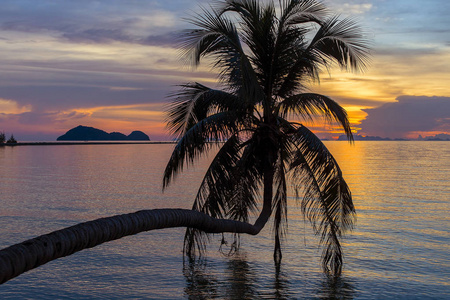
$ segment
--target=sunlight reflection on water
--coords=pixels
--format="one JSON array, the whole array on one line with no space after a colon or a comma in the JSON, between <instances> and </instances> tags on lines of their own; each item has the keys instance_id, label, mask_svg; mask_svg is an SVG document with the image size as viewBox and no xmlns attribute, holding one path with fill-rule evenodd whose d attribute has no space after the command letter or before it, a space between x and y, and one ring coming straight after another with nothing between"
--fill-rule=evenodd
<instances>
[{"instance_id":1,"label":"sunlight reflection on water","mask_svg":"<svg viewBox=\"0 0 450 300\"><path fill-rule=\"evenodd\" d=\"M235 299L364 298L447 298L450 294L449 254L450 142L356 142L355 147L343 142L327 142L326 144L339 162L353 194L358 214L357 226L344 242L345 267L343 276L338 279L328 278L321 271L317 237L311 235L311 227L305 223L292 197L289 204L289 228L283 249L283 262L278 269L272 259L273 242L270 225L258 237L242 236L240 254L229 258L217 253L219 236L213 237L205 265L183 265L182 248L184 230L180 229L168 229L141 234L105 244L50 263L20 276L0 287L1 297L7 299L99 299L146 298L157 299L201 298ZM95 218L145 209L169 207L189 209L205 169L205 161L195 168L183 173L165 193L161 192L162 173L173 145L78 145L74 146L28 146L0 148L0 213L0 246L4 247L34 236Z\"/></svg>"}]
</instances>

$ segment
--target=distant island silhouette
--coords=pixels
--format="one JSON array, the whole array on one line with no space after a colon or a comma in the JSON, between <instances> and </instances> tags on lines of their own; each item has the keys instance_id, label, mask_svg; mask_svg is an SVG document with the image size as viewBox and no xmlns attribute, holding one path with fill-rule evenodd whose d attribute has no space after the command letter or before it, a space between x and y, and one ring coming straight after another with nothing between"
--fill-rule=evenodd
<instances>
[{"instance_id":1,"label":"distant island silhouette","mask_svg":"<svg viewBox=\"0 0 450 300\"><path fill-rule=\"evenodd\" d=\"M108 133L102 130L95 128L80 125L71 129L64 134L58 137L56 141L150 141L150 137L141 131L134 131L128 136L120 132L116 132Z\"/></svg>"}]
</instances>

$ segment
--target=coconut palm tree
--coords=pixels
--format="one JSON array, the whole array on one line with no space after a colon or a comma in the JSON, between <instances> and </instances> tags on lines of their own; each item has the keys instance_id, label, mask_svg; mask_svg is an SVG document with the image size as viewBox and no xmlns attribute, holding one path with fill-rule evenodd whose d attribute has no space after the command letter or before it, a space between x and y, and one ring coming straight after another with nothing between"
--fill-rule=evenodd
<instances>
[{"instance_id":1,"label":"coconut palm tree","mask_svg":"<svg viewBox=\"0 0 450 300\"><path fill-rule=\"evenodd\" d=\"M258 234L272 216L274 224L275 239L274 260L281 261L281 240L286 228L288 182L292 183L295 196L300 200L302 210L313 226L315 233L320 235L324 248L322 255L324 269L340 274L342 267L342 252L340 239L344 232L353 227L355 212L350 191L335 160L322 142L303 123L313 121L321 114L327 121L339 123L351 142L353 138L346 111L329 97L307 91L307 85L318 81L320 73L335 64L346 70L362 70L365 66L368 53L367 44L359 29L352 20L330 16L325 6L320 2L313 0L291 0L279 1L278 10L273 1L229 0L220 2L189 20L197 28L184 32L182 42L185 56L196 66L208 59L219 73L220 88L211 88L196 82L183 84L172 96L173 100L168 111L168 128L179 138L164 173L164 186L168 185L183 168L216 146L220 148L208 169L200 186L192 209L217 218L225 218L248 223L251 212L260 209L251 234ZM205 233L199 229L188 228L185 237L184 251L191 258L204 249ZM258 201L262 191L262 205Z\"/></svg>"},{"instance_id":2,"label":"coconut palm tree","mask_svg":"<svg viewBox=\"0 0 450 300\"><path fill-rule=\"evenodd\" d=\"M337 163L325 146L303 123L313 121L317 115L323 115L326 120L340 124L351 142L352 134L346 111L329 97L306 91L306 85L319 79L319 73L336 63L347 70L361 70L365 65L368 48L357 26L349 19L340 20L330 15L324 5L314 0L280 0L278 10L272 1L232 0L216 2L216 6L190 20L197 28L186 32L183 46L187 55L196 66L204 59L212 59L214 67L220 71L219 77L224 89L213 89L198 83L186 83L174 95L168 114L168 126L179 138L164 173L163 186L167 186L186 164L190 164L216 146L218 150L204 177L191 210L171 209L149 210L94 220L59 230L0 250L0 284L6 281L52 260L126 236L149 230L173 227L188 227L185 237L185 253L191 257L204 247L205 233L235 233L258 234L272 216L274 222L275 242L274 259L279 262L281 258L281 240L287 221L287 186L290 181L304 213L325 246L322 255L324 268L336 274L341 273L342 261L341 236L353 226L355 213L350 192ZM259 214L254 223L249 223L250 213L259 209Z\"/></svg>"}]
</instances>

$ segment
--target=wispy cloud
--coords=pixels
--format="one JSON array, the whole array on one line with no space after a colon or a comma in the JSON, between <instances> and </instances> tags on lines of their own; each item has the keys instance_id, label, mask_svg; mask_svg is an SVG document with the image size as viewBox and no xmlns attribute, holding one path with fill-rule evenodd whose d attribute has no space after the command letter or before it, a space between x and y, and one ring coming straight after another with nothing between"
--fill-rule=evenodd
<instances>
[{"instance_id":1,"label":"wispy cloud","mask_svg":"<svg viewBox=\"0 0 450 300\"><path fill-rule=\"evenodd\" d=\"M3 0L0 12L0 29L4 31L10 31L30 33L45 33L54 37L59 37L74 42L88 42L103 43L112 41L135 42L146 39L148 36L164 34L180 25L179 11L170 11L155 2L93 1L52 1L44 0L37 2Z\"/></svg>"},{"instance_id":2,"label":"wispy cloud","mask_svg":"<svg viewBox=\"0 0 450 300\"><path fill-rule=\"evenodd\" d=\"M367 1L363 2L359 1L356 2L362 2L360 3L354 3L355 1L351 2L347 1L344 1L344 3L335 3L337 2L331 3L331 7L332 7L334 12L336 13L349 15L360 15L365 14L372 10L373 8L373 4Z\"/></svg>"}]
</instances>

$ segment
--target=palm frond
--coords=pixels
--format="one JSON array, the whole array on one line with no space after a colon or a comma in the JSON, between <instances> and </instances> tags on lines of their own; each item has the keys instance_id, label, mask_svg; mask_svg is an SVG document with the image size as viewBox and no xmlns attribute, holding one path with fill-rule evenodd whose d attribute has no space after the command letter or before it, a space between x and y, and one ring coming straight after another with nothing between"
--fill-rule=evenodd
<instances>
[{"instance_id":1,"label":"palm frond","mask_svg":"<svg viewBox=\"0 0 450 300\"><path fill-rule=\"evenodd\" d=\"M318 1L314 0L305 0L301 1L295 0L282 0L281 3L283 13L280 19L282 23L288 25L286 26L298 25L311 22L321 24L323 19L327 16L328 12L326 6L322 3Z\"/></svg>"},{"instance_id":2,"label":"palm frond","mask_svg":"<svg viewBox=\"0 0 450 300\"><path fill-rule=\"evenodd\" d=\"M251 143L242 143L243 148L241 157L233 171L233 185L230 195L229 194L230 199L228 203L227 216L232 219L244 222L248 222L249 218L249 213L256 210L257 202L259 195L262 178L262 172L257 161L257 157L255 156L254 147Z\"/></svg>"},{"instance_id":3,"label":"palm frond","mask_svg":"<svg viewBox=\"0 0 450 300\"><path fill-rule=\"evenodd\" d=\"M181 137L193 126L198 122L213 113L230 110L238 110L242 103L236 96L225 91L210 88L196 82L180 85L181 89L168 96L173 99L167 108L166 126L172 134Z\"/></svg>"},{"instance_id":4,"label":"palm frond","mask_svg":"<svg viewBox=\"0 0 450 300\"><path fill-rule=\"evenodd\" d=\"M281 116L287 116L290 112L305 120L310 121L314 121L314 117L321 116L325 117L326 121L331 122L337 122L341 125L350 141L353 141L353 137L349 120L346 111L336 102L330 98L321 94L309 93L302 93L287 98L281 102L279 104L278 108Z\"/></svg>"},{"instance_id":5,"label":"palm frond","mask_svg":"<svg viewBox=\"0 0 450 300\"><path fill-rule=\"evenodd\" d=\"M286 97L293 93L304 89L305 81L318 79L320 69L317 63L317 58L315 54L306 51L307 45L305 38L313 28L310 23L322 24L324 19L328 13L326 8L321 2L313 0L298 1L292 0L280 1L281 11L281 15L279 19L277 39L276 42L273 66L274 67L273 84L274 89L273 94L279 97Z\"/></svg>"},{"instance_id":6,"label":"palm frond","mask_svg":"<svg viewBox=\"0 0 450 300\"><path fill-rule=\"evenodd\" d=\"M238 13L242 21L240 24L243 42L247 45L251 52L250 59L258 75L261 86L266 86L265 81L267 81L266 77L271 73L272 60L274 52L276 25L276 12L273 3L269 2L265 6L261 6L259 2L254 0L242 0L240 1L233 0L226 1L221 13L230 12L234 12Z\"/></svg>"},{"instance_id":7,"label":"palm frond","mask_svg":"<svg viewBox=\"0 0 450 300\"><path fill-rule=\"evenodd\" d=\"M216 11L210 11L202 8L202 14L199 14L190 19L187 19L187 21L198 28L194 29L183 30L181 37L180 35L181 47L186 58L196 66L200 64L201 58L221 49L227 48L232 51L240 51L241 47L237 30L233 23L226 18L222 18Z\"/></svg>"},{"instance_id":8,"label":"palm frond","mask_svg":"<svg viewBox=\"0 0 450 300\"><path fill-rule=\"evenodd\" d=\"M273 227L275 238L275 244L274 255L275 261L279 262L281 259L281 239L285 236L287 229L287 188L286 177L285 164L286 156L290 152L281 150L278 156L279 158L276 164L276 170L274 178L275 190L275 194L273 199L274 223L274 227Z\"/></svg>"},{"instance_id":9,"label":"palm frond","mask_svg":"<svg viewBox=\"0 0 450 300\"><path fill-rule=\"evenodd\" d=\"M275 227L276 234L283 236L287 225L287 188L286 167L286 163L289 162L291 156L292 150L290 141L285 139L288 136L284 134L280 134L282 138L280 138L279 145L278 158L275 167L274 182L275 188L275 192L273 200L273 204L275 212L279 209L279 220L273 220L276 222ZM284 124L280 124L280 127L284 127Z\"/></svg>"},{"instance_id":10,"label":"palm frond","mask_svg":"<svg viewBox=\"0 0 450 300\"><path fill-rule=\"evenodd\" d=\"M184 32L182 43L185 55L194 65L198 65L202 57L211 56L214 62L214 67L220 71L219 76L220 81L227 85L230 90L239 92L241 99L254 104L255 99L260 99L263 94L257 81L257 78L251 63L244 50L241 43L241 38L233 22L229 19L223 16L217 10L210 11L204 10L203 14L189 20L192 24L198 27L197 29L188 30Z\"/></svg>"},{"instance_id":11,"label":"palm frond","mask_svg":"<svg viewBox=\"0 0 450 300\"><path fill-rule=\"evenodd\" d=\"M363 71L367 66L369 54L369 43L364 37L360 28L352 19L348 18L341 20L334 16L324 23L322 25L310 43L309 50L314 52L323 57L322 63L326 66L328 65L328 61L336 61L342 69L357 71Z\"/></svg>"},{"instance_id":12,"label":"palm frond","mask_svg":"<svg viewBox=\"0 0 450 300\"><path fill-rule=\"evenodd\" d=\"M259 19L261 12L261 7L258 2L260 1L252 0L226 0L224 1L220 1L220 7L218 10L221 15L227 12L233 12L238 13L245 22L250 24Z\"/></svg>"},{"instance_id":13,"label":"palm frond","mask_svg":"<svg viewBox=\"0 0 450 300\"><path fill-rule=\"evenodd\" d=\"M178 142L174 149L164 172L163 179L163 188L167 187L170 182L177 173L182 170L185 163L192 163L203 154L206 150L210 148L213 142L217 142L225 140L236 131L239 126L238 121L239 117L235 112L231 111L232 112L220 112L209 116L199 121L188 130Z\"/></svg>"},{"instance_id":14,"label":"palm frond","mask_svg":"<svg viewBox=\"0 0 450 300\"><path fill-rule=\"evenodd\" d=\"M194 203L193 209L203 212L213 217L218 218L226 217L233 220L244 222L248 222L249 212L256 210L256 200L258 196L261 177L260 173L254 166L254 158L251 154L251 147L245 148L245 144L241 144L238 135L233 135L221 148L216 155L209 167L203 180ZM208 240L207 234L199 230L193 229L187 229L185 236L184 249L185 254L192 258L197 255L201 256L205 248L205 244ZM252 166L247 169L247 165Z\"/></svg>"},{"instance_id":15,"label":"palm frond","mask_svg":"<svg viewBox=\"0 0 450 300\"><path fill-rule=\"evenodd\" d=\"M193 209L206 213L211 216L217 218L222 218L227 212L229 204L225 204L230 200L228 196L232 193L234 173L234 170L240 158L240 151L241 147L239 137L235 134L224 143L209 166L203 179L194 202Z\"/></svg>"},{"instance_id":16,"label":"palm frond","mask_svg":"<svg viewBox=\"0 0 450 300\"><path fill-rule=\"evenodd\" d=\"M315 233L321 235L321 241L325 246L322 255L323 266L325 270L330 270L335 274L340 274L342 267L343 257L340 239L346 231L352 229L355 219L355 212L350 191L342 175L342 173L337 163L325 146L315 135L304 126L300 126L296 134L292 136L292 140L298 149L293 155L293 159L290 165L291 175L291 179L293 183L297 198L300 198L301 191L304 191L301 203L302 210L313 226Z\"/></svg>"},{"instance_id":17,"label":"palm frond","mask_svg":"<svg viewBox=\"0 0 450 300\"><path fill-rule=\"evenodd\" d=\"M224 201L226 201L225 196L227 193L228 180L232 176L230 172L234 167L239 157L239 137L234 135L225 142L216 155L210 165L203 179L194 202L192 209L205 213L215 218L223 218L226 209ZM206 233L200 230L192 228L187 228L185 233L184 242L184 254L193 259L197 254L201 256L205 249L205 245L208 240Z\"/></svg>"},{"instance_id":18,"label":"palm frond","mask_svg":"<svg viewBox=\"0 0 450 300\"><path fill-rule=\"evenodd\" d=\"M280 71L277 78L277 82L275 86L274 95L283 98L290 96L306 89L306 85L312 82L319 81L319 74L321 70L321 66L322 58L316 53L311 51L307 51L307 42L303 39L299 39L298 36L303 36L307 31L299 29L295 29L290 31L285 38L289 41L283 43L280 48L283 49L278 62Z\"/></svg>"}]
</instances>

